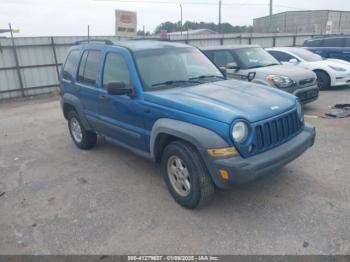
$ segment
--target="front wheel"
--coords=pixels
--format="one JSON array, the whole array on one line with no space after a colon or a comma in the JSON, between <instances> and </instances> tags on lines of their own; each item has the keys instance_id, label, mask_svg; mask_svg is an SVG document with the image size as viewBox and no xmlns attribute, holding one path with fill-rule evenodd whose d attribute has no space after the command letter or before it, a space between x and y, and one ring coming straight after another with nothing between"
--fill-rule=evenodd
<instances>
[{"instance_id":1,"label":"front wheel","mask_svg":"<svg viewBox=\"0 0 350 262\"><path fill-rule=\"evenodd\" d=\"M315 71L315 72L317 76L317 80L318 86L320 90L324 90L330 88L330 85L331 83L329 75L325 72L321 71Z\"/></svg>"},{"instance_id":2,"label":"front wheel","mask_svg":"<svg viewBox=\"0 0 350 262\"><path fill-rule=\"evenodd\" d=\"M189 143L182 141L176 141L169 144L164 150L162 157L162 175L172 196L178 204L186 208L193 209L211 199L215 189L214 185L208 172L201 158L195 148Z\"/></svg>"}]
</instances>

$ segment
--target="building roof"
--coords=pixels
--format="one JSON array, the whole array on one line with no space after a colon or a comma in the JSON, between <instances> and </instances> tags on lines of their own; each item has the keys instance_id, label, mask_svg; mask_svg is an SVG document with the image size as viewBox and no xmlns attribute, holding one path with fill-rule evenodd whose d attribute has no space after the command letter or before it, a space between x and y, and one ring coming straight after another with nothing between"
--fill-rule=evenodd
<instances>
[{"instance_id":1,"label":"building roof","mask_svg":"<svg viewBox=\"0 0 350 262\"><path fill-rule=\"evenodd\" d=\"M273 14L272 16L284 14L289 13L296 13L300 12L298 13L307 12L335 12L350 13L350 11L338 10L289 10L291 11L286 11ZM267 18L270 16L268 15L266 16L259 17L252 19L254 20L263 18Z\"/></svg>"},{"instance_id":2,"label":"building roof","mask_svg":"<svg viewBox=\"0 0 350 262\"><path fill-rule=\"evenodd\" d=\"M224 45L220 46L216 46L204 47L200 49L204 51L221 50L226 50L239 49L248 48L261 47L258 45Z\"/></svg>"}]
</instances>

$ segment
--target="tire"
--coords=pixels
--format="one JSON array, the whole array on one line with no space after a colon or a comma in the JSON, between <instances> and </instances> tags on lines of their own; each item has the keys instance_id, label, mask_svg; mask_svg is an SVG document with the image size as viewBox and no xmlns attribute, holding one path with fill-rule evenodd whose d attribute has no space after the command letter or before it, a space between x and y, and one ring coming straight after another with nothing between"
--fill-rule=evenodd
<instances>
[{"instance_id":1,"label":"tire","mask_svg":"<svg viewBox=\"0 0 350 262\"><path fill-rule=\"evenodd\" d=\"M97 137L96 133L86 130L82 124L76 111L70 111L67 118L68 120L68 126L71 137L77 147L85 150L93 148L96 145L97 141ZM79 128L80 130L80 136L79 133Z\"/></svg>"},{"instance_id":2,"label":"tire","mask_svg":"<svg viewBox=\"0 0 350 262\"><path fill-rule=\"evenodd\" d=\"M171 194L177 203L186 208L193 209L203 204L212 198L215 188L207 169L197 151L190 143L178 140L167 145L163 152L162 156L161 165L162 175ZM182 161L179 164L178 160ZM176 177L180 177L177 180ZM190 187L187 187L189 183Z\"/></svg>"},{"instance_id":3,"label":"tire","mask_svg":"<svg viewBox=\"0 0 350 262\"><path fill-rule=\"evenodd\" d=\"M324 90L330 88L330 83L331 83L329 75L326 72L317 70L315 72L317 76L317 78L318 86L320 90Z\"/></svg>"}]
</instances>

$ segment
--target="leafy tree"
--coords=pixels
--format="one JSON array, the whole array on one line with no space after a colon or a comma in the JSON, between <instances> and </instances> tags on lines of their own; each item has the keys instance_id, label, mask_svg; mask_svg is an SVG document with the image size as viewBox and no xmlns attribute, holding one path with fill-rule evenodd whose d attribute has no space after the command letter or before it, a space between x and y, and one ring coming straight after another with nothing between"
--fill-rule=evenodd
<instances>
[{"instance_id":1,"label":"leafy tree","mask_svg":"<svg viewBox=\"0 0 350 262\"><path fill-rule=\"evenodd\" d=\"M186 21L183 25L182 30L184 31L188 30L205 29L209 29L218 32L220 31L219 25L211 22L212 23L202 22L196 22ZM251 32L252 28L252 26L233 26L229 23L222 23L221 26L221 32L224 33L236 33ZM161 30L165 30L168 32L174 32L181 31L181 21L173 23L169 21L166 22L164 22L157 26L154 32L155 34L159 34Z\"/></svg>"},{"instance_id":2,"label":"leafy tree","mask_svg":"<svg viewBox=\"0 0 350 262\"><path fill-rule=\"evenodd\" d=\"M142 35L149 36L150 34L150 32L148 31L145 32L141 30L138 30L137 33L138 36L144 36Z\"/></svg>"}]
</instances>

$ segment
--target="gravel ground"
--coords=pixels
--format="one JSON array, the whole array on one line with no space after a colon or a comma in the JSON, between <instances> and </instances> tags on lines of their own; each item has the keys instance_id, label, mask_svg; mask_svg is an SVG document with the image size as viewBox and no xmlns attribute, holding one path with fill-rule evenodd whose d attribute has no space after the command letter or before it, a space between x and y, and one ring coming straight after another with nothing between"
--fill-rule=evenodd
<instances>
[{"instance_id":1,"label":"gravel ground","mask_svg":"<svg viewBox=\"0 0 350 262\"><path fill-rule=\"evenodd\" d=\"M326 119L313 117L327 112L329 106L339 103L350 103L350 88L339 88L335 90L323 91L320 95L320 99L305 108L306 120L317 127L317 139L315 145L302 156L276 173L247 185L216 193L212 202L201 208L193 211L182 208L173 201L162 180L158 166L121 148L100 140L97 147L90 151L82 151L75 147L69 136L66 123L55 98L38 98L0 103L0 254L140 254L288 254L350 254L350 163L349 159L350 139L350 119Z\"/></svg>"}]
</instances>

